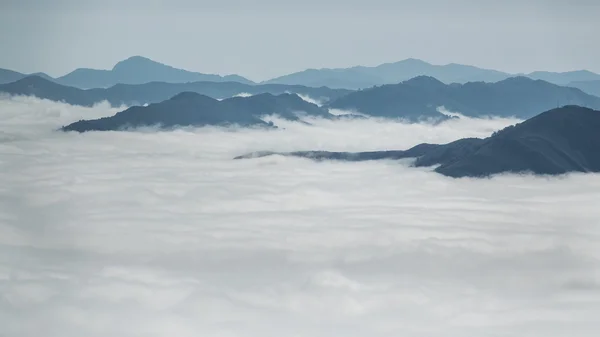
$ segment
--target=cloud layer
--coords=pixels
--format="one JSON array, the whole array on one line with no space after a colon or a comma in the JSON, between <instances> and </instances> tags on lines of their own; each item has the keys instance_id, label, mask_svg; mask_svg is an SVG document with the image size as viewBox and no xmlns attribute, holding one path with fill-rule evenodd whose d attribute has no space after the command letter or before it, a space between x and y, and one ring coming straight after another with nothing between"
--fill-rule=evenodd
<instances>
[{"instance_id":1,"label":"cloud layer","mask_svg":"<svg viewBox=\"0 0 600 337\"><path fill-rule=\"evenodd\" d=\"M600 326L600 264L599 225L600 175L576 175L554 178L509 175L488 179L449 179L425 169L409 168L406 162L317 163L304 159L275 156L253 160L232 161L231 157L252 151L403 149L422 142L445 142L468 136L484 136L515 121L462 119L435 125L410 125L380 120L329 121L309 120L312 125L275 120L282 129L271 131L207 128L160 132L59 133L52 130L79 119L115 114L106 106L81 108L27 98L0 100L0 332L9 336L493 336L595 336Z\"/></svg>"}]
</instances>

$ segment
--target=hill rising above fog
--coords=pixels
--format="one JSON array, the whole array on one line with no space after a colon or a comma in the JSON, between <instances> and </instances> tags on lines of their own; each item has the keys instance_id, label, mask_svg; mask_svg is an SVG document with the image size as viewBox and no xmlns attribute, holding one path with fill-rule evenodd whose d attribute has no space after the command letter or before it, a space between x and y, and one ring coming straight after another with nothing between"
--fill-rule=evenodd
<instances>
[{"instance_id":1,"label":"hill rising above fog","mask_svg":"<svg viewBox=\"0 0 600 337\"><path fill-rule=\"evenodd\" d=\"M415 158L414 166L427 166L438 165L434 171L450 177L483 177L501 173L528 173L553 175L571 172L600 172L600 111L577 106L566 106L550 110L517 125L508 127L485 139L468 138L442 145L430 144L422 144L405 151L378 151L351 153L343 152L310 151L286 153L281 155L302 157L320 160L337 160L356 161L411 158ZM272 152L259 152L238 157L235 159L253 158L276 154Z\"/></svg>"},{"instance_id":2,"label":"hill rising above fog","mask_svg":"<svg viewBox=\"0 0 600 337\"><path fill-rule=\"evenodd\" d=\"M491 116L499 116L506 117L513 116L523 119L529 118L541 112L554 108L558 105L580 105L600 110L600 98L587 94L576 88L563 87L540 80L533 80L526 77L513 77L495 83L471 82L464 84L445 84L432 77L420 76L397 84L385 85L357 91L341 97L326 105L331 108L357 111L368 115L381 117L402 118L412 121L416 121L429 118L439 119L444 117L437 109L442 106L448 110L472 117Z\"/></svg>"},{"instance_id":3,"label":"hill rising above fog","mask_svg":"<svg viewBox=\"0 0 600 337\"><path fill-rule=\"evenodd\" d=\"M217 99L223 99L242 94L254 95L268 93L277 95L285 93L295 93L318 99L325 103L324 108L357 112L374 117L398 118L413 122L425 120L443 120L449 117L440 112L440 107L472 117L492 116L528 118L559 105L577 105L600 109L600 98L587 94L576 88L563 87L539 80L533 80L523 77L510 78L496 83L475 82L447 85L432 77L421 76L393 85L386 85L358 91L352 91L343 89L315 88L293 85L270 84L266 85L248 85L235 82L149 83L137 85L127 85L121 84L105 89L92 89L86 90L61 85L37 76L29 76L15 82L0 85L0 93L31 96L77 105L88 106L107 100L113 106L130 106L162 102L182 92L194 92Z\"/></svg>"},{"instance_id":4,"label":"hill rising above fog","mask_svg":"<svg viewBox=\"0 0 600 337\"><path fill-rule=\"evenodd\" d=\"M221 126L233 125L242 126L272 126L272 124L261 120L259 116L275 114L290 120L298 120L298 114L305 114L329 118L329 113L316 105L305 101L295 94L283 94L276 96L268 93L247 97L234 97L221 101L193 92L183 92L165 101L144 106L135 106L120 112L113 116L92 120L82 120L71 124L62 128L63 131L75 131L79 132L94 131L113 131L148 126L152 127L169 128L185 126L204 126L208 125Z\"/></svg>"}]
</instances>

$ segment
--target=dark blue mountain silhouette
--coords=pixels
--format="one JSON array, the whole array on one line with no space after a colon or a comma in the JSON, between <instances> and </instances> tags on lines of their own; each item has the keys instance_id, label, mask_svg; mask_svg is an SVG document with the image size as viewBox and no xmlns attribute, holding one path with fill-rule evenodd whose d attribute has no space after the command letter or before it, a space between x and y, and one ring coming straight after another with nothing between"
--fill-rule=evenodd
<instances>
[{"instance_id":1,"label":"dark blue mountain silhouette","mask_svg":"<svg viewBox=\"0 0 600 337\"><path fill-rule=\"evenodd\" d=\"M388 85L357 91L341 97L331 102L327 106L331 108L356 111L373 116L403 118L413 121L425 118L444 118L442 114L437 111L440 106L452 111L459 112L464 115L474 117L487 116L512 116L524 119L531 117L542 111L548 110L559 105L580 105L600 110L600 98L587 94L576 88L563 87L540 80L534 80L524 77L509 78L495 83L474 82L447 85L432 77L420 76L398 84Z\"/></svg>"},{"instance_id":2,"label":"dark blue mountain silhouette","mask_svg":"<svg viewBox=\"0 0 600 337\"><path fill-rule=\"evenodd\" d=\"M162 128L171 128L183 126L201 126L210 125L225 126L229 125L246 126L273 126L259 118L262 115L276 114L286 119L297 120L299 113L329 118L329 113L316 105L307 102L294 94L284 94L276 96L269 94L261 94L249 97L235 97L221 101L193 92L183 92L165 101L144 106L136 106L122 111L111 117L107 117L94 120L82 120L63 127L62 130L83 132L88 131L99 131L120 130L148 126L154 126Z\"/></svg>"},{"instance_id":3,"label":"dark blue mountain silhouette","mask_svg":"<svg viewBox=\"0 0 600 337\"><path fill-rule=\"evenodd\" d=\"M517 125L508 127L485 139L471 138L463 139L443 145L422 144L405 151L377 151L352 153L344 152L309 151L286 153L282 155L303 157L320 160L334 160L359 161L389 159L416 158L414 166L440 165L434 171L450 177L483 177L501 173L528 173L554 175L572 172L600 172L600 111L578 106L563 106L543 113ZM273 152L259 152L237 157L235 159L252 158L278 154Z\"/></svg>"}]
</instances>

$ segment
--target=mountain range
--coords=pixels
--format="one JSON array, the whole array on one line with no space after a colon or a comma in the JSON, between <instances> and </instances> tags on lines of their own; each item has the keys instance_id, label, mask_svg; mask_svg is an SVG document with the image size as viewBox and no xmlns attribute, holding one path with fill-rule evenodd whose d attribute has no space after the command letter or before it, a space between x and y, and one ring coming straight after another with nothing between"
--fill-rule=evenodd
<instances>
[{"instance_id":1,"label":"mountain range","mask_svg":"<svg viewBox=\"0 0 600 337\"><path fill-rule=\"evenodd\" d=\"M342 152L306 151L287 153L261 152L239 156L234 159L247 159L277 154L321 160L343 160L347 161L388 160L407 158L415 158L414 166L420 167L437 165L434 171L450 177L483 177L506 172L556 175L571 172L600 172L600 157L597 152L600 147L600 111L578 106L565 106L544 112L524 122L506 128L485 139L468 138L441 145L431 144L421 144L407 150L359 152L355 153Z\"/></svg>"},{"instance_id":2,"label":"mountain range","mask_svg":"<svg viewBox=\"0 0 600 337\"><path fill-rule=\"evenodd\" d=\"M594 95L600 97L600 80L590 80L588 81L576 81L568 83L567 86L577 88L589 94Z\"/></svg>"},{"instance_id":3,"label":"mountain range","mask_svg":"<svg viewBox=\"0 0 600 337\"><path fill-rule=\"evenodd\" d=\"M534 80L524 77L509 78L495 83L475 82L447 85L432 77L420 76L397 84L378 86L363 90L353 91L343 89L315 88L293 85L270 84L266 85L250 85L233 82L149 83L137 85L129 85L119 84L106 89L90 89L86 90L61 85L37 76L28 76L18 81L0 86L0 93L32 96L76 105L89 106L102 101L107 101L117 107L149 104L162 102L182 92L193 92L208 96L214 99L224 99L241 94L256 95L266 93L277 95L285 93L294 93L318 99L324 103L323 108L327 110L336 109L377 117L401 119L411 122L426 120L443 120L449 118L445 113L440 112L440 108L472 117L493 116L527 118L560 105L577 105L600 109L600 98L587 94L576 88L563 87L540 80Z\"/></svg>"},{"instance_id":4,"label":"mountain range","mask_svg":"<svg viewBox=\"0 0 600 337\"><path fill-rule=\"evenodd\" d=\"M79 68L63 76L57 78L53 78L43 73L33 74L24 74L4 69L0 69L0 84L10 83L31 75L36 75L63 85L85 89L94 88L107 88L119 84L141 84L152 82L180 83L203 81L212 82L237 82L247 84L253 84L255 83L239 75L230 75L224 76L194 72L176 68L139 56L133 56L119 62L110 70L104 70L85 68Z\"/></svg>"},{"instance_id":5,"label":"mountain range","mask_svg":"<svg viewBox=\"0 0 600 337\"><path fill-rule=\"evenodd\" d=\"M51 81L55 81L55 79L44 73L25 74L18 72L6 69L4 69L0 68L0 85L14 82L30 76L37 76L45 79Z\"/></svg>"},{"instance_id":6,"label":"mountain range","mask_svg":"<svg viewBox=\"0 0 600 337\"><path fill-rule=\"evenodd\" d=\"M252 84L253 82L239 75L230 75L224 76L209 74L198 73L176 68L139 56L134 56L119 62L110 70L100 70L83 68L77 69L67 75L57 78L57 82L61 84L82 88L104 88L120 84L142 84L157 81L171 83L180 83L201 81L218 82L236 82L248 84Z\"/></svg>"},{"instance_id":7,"label":"mountain range","mask_svg":"<svg viewBox=\"0 0 600 337\"><path fill-rule=\"evenodd\" d=\"M586 70L577 70L579 71L561 72L563 73L557 72L537 71L527 74L526 76L533 79L537 79L542 80L561 85L567 85L574 82L589 81L600 80L600 75Z\"/></svg>"},{"instance_id":8,"label":"mountain range","mask_svg":"<svg viewBox=\"0 0 600 337\"><path fill-rule=\"evenodd\" d=\"M349 68L323 69L311 69L283 76L267 81L269 83L289 84L294 83L312 86L326 86L334 88L341 88L356 89L367 88L378 85L397 83L422 75L434 77L445 83L461 83L473 81L495 82L511 76L510 74L488 69L483 69L467 65L451 64L442 66L430 64L424 61L416 59L408 59L393 63L387 63L372 67L358 66Z\"/></svg>"},{"instance_id":9,"label":"mountain range","mask_svg":"<svg viewBox=\"0 0 600 337\"><path fill-rule=\"evenodd\" d=\"M106 89L102 88L90 89L85 90L74 87L65 86L37 76L28 76L11 83L0 85L0 92L12 95L34 96L39 98L65 102L74 105L90 106L103 101L107 101L113 106L119 107L124 105L129 106L156 103L166 100L182 92L194 92L218 99L223 99L242 94L254 95L264 93L278 94L289 93L294 93L307 96L325 102L338 98L351 92L345 89L315 88L296 85L281 85L277 84L259 85L250 85L237 82L200 82L178 83L153 82L142 84L118 84Z\"/></svg>"},{"instance_id":10,"label":"mountain range","mask_svg":"<svg viewBox=\"0 0 600 337\"><path fill-rule=\"evenodd\" d=\"M393 63L387 63L372 67L357 66L349 68L319 69L310 69L271 79L266 83L293 84L300 84L310 86L327 86L333 88L362 89L378 85L398 83L419 76L427 76L434 77L444 83L491 82L497 82L511 77L522 76L534 79L541 79L554 84L565 85L569 83L579 81L600 80L600 75L585 70L565 72L560 73L539 71L528 74L513 74L461 64L434 65L418 59L408 59Z\"/></svg>"},{"instance_id":11,"label":"mountain range","mask_svg":"<svg viewBox=\"0 0 600 337\"><path fill-rule=\"evenodd\" d=\"M421 76L396 84L385 85L357 91L348 94L328 103L325 107L346 110L350 110L373 116L382 117L401 118L413 121L446 118L437 110L441 107L471 117L494 116L508 117L512 116L523 119L527 119L539 113L561 105L577 105L600 109L600 98L587 94L576 88L563 87L540 80L535 80L525 77L513 77L495 83L471 82L464 84L445 84L433 77Z\"/></svg>"},{"instance_id":12,"label":"mountain range","mask_svg":"<svg viewBox=\"0 0 600 337\"><path fill-rule=\"evenodd\" d=\"M338 109L377 117L400 118L412 121L449 118L440 108L472 117L491 116L512 116L528 120L504 129L485 139L468 138L445 144L421 144L407 150L362 152L358 153L303 151L283 154L323 160L368 160L414 158L414 166L436 166L434 171L450 177L482 177L505 172L529 172L537 174L561 174L569 172L600 172L600 158L597 154L600 143L600 98L573 87L559 86L548 81L580 87L589 92L596 92L600 81L597 74L585 71L565 73L534 72L529 75L503 78L503 73L461 65L434 66L442 80L422 75L431 66L419 60L406 60L402 68L396 63L372 68L355 67L348 71L336 69L328 79L342 83L368 83L373 85L366 89L356 90L273 83L256 84L235 75L223 77L189 72L163 65L142 57L134 57L118 63L111 71L79 70L55 80L44 74L27 75L0 69L0 79L12 82L0 85L0 93L32 96L79 105L89 106L107 100L114 106L137 105L119 112L113 116L91 120L81 120L60 128L64 131L106 131L142 127L215 126L274 127L272 123L263 120L261 116L276 114L288 120L300 120L301 115L335 118L329 110ZM376 79L390 80L402 74L420 74L399 83L379 85ZM309 102L296 94L317 98L323 102L323 107ZM237 159L273 154L262 152L242 156ZM202 78L208 81L188 81L196 78ZM472 78L479 80L459 83ZM73 87L60 82L74 83ZM88 85L96 88L80 89ZM104 85L111 85L107 88L97 88ZM157 77L164 81L152 81ZM319 75L318 71L307 74ZM318 85L318 81L309 84Z\"/></svg>"},{"instance_id":13,"label":"mountain range","mask_svg":"<svg viewBox=\"0 0 600 337\"><path fill-rule=\"evenodd\" d=\"M195 127L208 125L221 126L235 125L240 126L263 126L272 127L273 125L262 120L260 116L275 114L290 120L299 120L299 114L304 114L326 118L331 116L327 111L314 104L307 102L295 94L289 94L273 95L268 93L245 97L234 97L219 101L213 98L193 92L182 92L165 101L144 106L135 106L120 112L113 116L92 120L82 120L63 127L62 131L75 131L79 132L94 131L114 131L142 127L157 127L169 129L176 127L195 126Z\"/></svg>"},{"instance_id":14,"label":"mountain range","mask_svg":"<svg viewBox=\"0 0 600 337\"><path fill-rule=\"evenodd\" d=\"M261 84L280 84L351 89L362 89L387 84L395 84L419 76L435 77L443 83L496 82L510 77L521 76L537 79L560 85L578 86L580 82L600 81L600 75L586 70L563 72L552 72L538 71L527 74L512 74L500 71L453 63L445 65L434 65L421 60L411 58L397 62L382 64L374 67L358 66L348 68L320 69L310 69L282 76L262 82ZM111 70L80 68L58 78L53 78L43 73L25 74L5 69L0 69L0 84L13 82L30 75L36 75L60 84L84 89L97 88L106 88L119 84L142 84L152 82L181 83L194 82L237 82L250 85L256 83L239 75L229 75L225 76L199 73L176 68L139 56L133 56L117 63ZM591 94L598 93L587 91L585 85L579 88Z\"/></svg>"}]
</instances>

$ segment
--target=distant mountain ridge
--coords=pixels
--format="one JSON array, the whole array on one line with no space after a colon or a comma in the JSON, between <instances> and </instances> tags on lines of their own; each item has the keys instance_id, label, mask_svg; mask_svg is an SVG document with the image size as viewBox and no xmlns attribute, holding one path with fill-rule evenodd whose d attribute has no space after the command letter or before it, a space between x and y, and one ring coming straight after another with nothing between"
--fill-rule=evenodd
<instances>
[{"instance_id":1,"label":"distant mountain ridge","mask_svg":"<svg viewBox=\"0 0 600 337\"><path fill-rule=\"evenodd\" d=\"M100 70L84 68L77 69L70 73L55 79L58 83L85 89L90 88L103 88L113 86L117 84L142 84L157 81L171 83L180 83L201 81L220 82L234 81L239 83L252 84L253 82L245 78L238 75L231 75L223 76L211 74L205 74L179 69L139 56L134 56L119 62L110 70Z\"/></svg>"},{"instance_id":2,"label":"distant mountain ridge","mask_svg":"<svg viewBox=\"0 0 600 337\"><path fill-rule=\"evenodd\" d=\"M569 85L575 82L600 80L600 75L586 70L559 72L536 71L528 74L512 74L500 71L453 63L442 65L434 65L418 59L411 58L396 62L381 64L373 67L361 66L342 68L309 69L260 82L264 84L277 84L300 85L312 87L327 87L335 89L362 89L385 84L395 84L419 76L429 76L434 77L447 84L483 81L484 82L497 82L510 77L525 76L534 79L540 79L559 85ZM43 73L25 74L5 69L0 69L0 84L9 83L30 75L38 75L61 84L85 89L110 87L119 84L142 84L152 82L180 83L204 81L209 82L237 82L247 84L257 84L239 75L228 75L224 76L198 73L172 67L141 56L133 56L117 63L111 70L80 68L55 79Z\"/></svg>"},{"instance_id":3,"label":"distant mountain ridge","mask_svg":"<svg viewBox=\"0 0 600 337\"><path fill-rule=\"evenodd\" d=\"M141 105L149 103L157 103L168 99L179 93L189 91L209 96L216 99L225 99L242 93L255 94L270 93L274 94L293 93L304 95L325 102L342 96L352 91L343 89L315 88L300 86L270 84L272 85L250 85L237 82L200 82L178 83L152 82L138 85L118 84L107 89L99 88L86 90L62 85L38 76L29 76L11 83L0 85L0 93L6 93L12 95L34 96L39 98L65 102L73 105L90 106L103 101L107 101L113 106L117 107L124 106Z\"/></svg>"},{"instance_id":4,"label":"distant mountain ridge","mask_svg":"<svg viewBox=\"0 0 600 337\"><path fill-rule=\"evenodd\" d=\"M525 76L534 79L541 79L554 84L564 85L576 81L600 80L600 75L586 70L565 72L547 72L539 71L528 74L512 74L490 69L479 68L474 66L452 63L444 65L434 65L418 59L409 58L404 60L392 63L385 63L374 67L358 66L347 68L334 68L310 69L282 76L264 82L262 83L299 84L313 86L327 86L332 88L363 89L378 85L395 84L419 76L427 76L434 77L447 84L455 83L480 82L497 82L510 77Z\"/></svg>"},{"instance_id":5,"label":"distant mountain ridge","mask_svg":"<svg viewBox=\"0 0 600 337\"><path fill-rule=\"evenodd\" d=\"M48 75L43 73L27 74L25 74L18 72L6 69L1 69L0 67L0 85L14 82L22 79L29 76L36 76L41 77L47 80L54 81L54 79Z\"/></svg>"},{"instance_id":6,"label":"distant mountain ridge","mask_svg":"<svg viewBox=\"0 0 600 337\"><path fill-rule=\"evenodd\" d=\"M384 85L350 93L329 103L325 106L330 108L355 111L372 116L392 118L401 118L411 121L419 121L423 119L445 119L445 115L439 112L438 108L443 107L450 111L459 112L464 115L472 117L490 116L513 117L524 119L530 118L540 112L554 108L559 105L580 105L600 110L600 97L589 95L576 88L563 87L541 80L533 80L526 77L513 77L495 83L471 82L464 84L445 84L435 78L426 76L419 76L397 84Z\"/></svg>"},{"instance_id":7,"label":"distant mountain ridge","mask_svg":"<svg viewBox=\"0 0 600 337\"><path fill-rule=\"evenodd\" d=\"M393 85L386 85L358 91L274 84L264 85L247 85L235 82L149 83L138 85L127 85L121 84L105 89L92 89L86 90L61 85L37 76L30 76L12 83L0 85L0 93L31 96L77 105L91 106L104 100L117 107L150 104L164 101L182 92L194 92L217 99L224 99L245 93L252 95L267 93L276 94L293 93L307 96L322 101L324 109L335 109L377 117L403 119L410 122L428 121L440 121L450 118L440 111L440 107L471 117L495 116L527 119L542 111L548 110L560 105L580 105L600 110L600 98L587 94L576 88L563 87L540 80L534 80L524 77L510 78L496 83L474 82L447 85L432 77L421 76Z\"/></svg>"},{"instance_id":8,"label":"distant mountain ridge","mask_svg":"<svg viewBox=\"0 0 600 337\"><path fill-rule=\"evenodd\" d=\"M598 80L578 81L574 81L567 84L567 86L577 88L589 94L594 95L600 97L600 79Z\"/></svg>"},{"instance_id":9,"label":"distant mountain ridge","mask_svg":"<svg viewBox=\"0 0 600 337\"><path fill-rule=\"evenodd\" d=\"M14 71L6 69L0 69L0 84L8 83L13 82L19 80L25 76L24 74Z\"/></svg>"},{"instance_id":10,"label":"distant mountain ridge","mask_svg":"<svg viewBox=\"0 0 600 337\"><path fill-rule=\"evenodd\" d=\"M54 78L42 73L30 74L25 74L5 69L0 69L0 84L10 83L31 75L37 75L46 79L51 80L59 84L85 89L98 88L105 88L113 86L117 84L142 84L152 82L180 83L204 81L213 82L237 82L247 84L254 84L254 82L238 75L229 75L223 76L212 74L206 74L180 69L154 61L148 58L140 56L133 56L119 62L110 70L105 70L85 68L79 68L74 70L66 75Z\"/></svg>"},{"instance_id":11,"label":"distant mountain ridge","mask_svg":"<svg viewBox=\"0 0 600 337\"><path fill-rule=\"evenodd\" d=\"M276 96L268 93L247 97L234 97L220 101L207 96L192 92L182 92L165 101L144 106L135 106L120 112L113 116L92 120L82 120L63 127L62 131L75 131L79 132L96 131L117 131L130 128L151 127L169 128L191 126L224 126L235 125L244 127L255 126L272 127L273 125L262 120L259 116L276 114L283 118L294 120L299 120L298 114L305 114L327 118L332 117L326 110L306 101L294 94L282 94Z\"/></svg>"},{"instance_id":12,"label":"distant mountain ridge","mask_svg":"<svg viewBox=\"0 0 600 337\"><path fill-rule=\"evenodd\" d=\"M414 166L421 167L438 165L434 171L450 177L484 177L501 173L528 173L554 175L572 172L600 172L600 111L577 106L565 106L544 112L524 122L504 129L485 139L473 138L466 138L442 145L430 144L421 144L407 150L358 152L354 153L346 152L305 151L286 153L264 152L252 153L240 156L233 159L247 159L267 156L276 154L322 160L364 161L369 160L392 160L406 158L415 158Z\"/></svg>"},{"instance_id":13,"label":"distant mountain ridge","mask_svg":"<svg viewBox=\"0 0 600 337\"><path fill-rule=\"evenodd\" d=\"M557 72L537 71L527 74L526 76L533 79L538 79L553 83L560 85L568 85L569 83L581 81L587 81L600 80L600 75L586 70L579 70L577 71L561 72Z\"/></svg>"}]
</instances>

